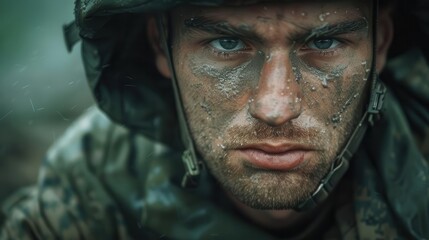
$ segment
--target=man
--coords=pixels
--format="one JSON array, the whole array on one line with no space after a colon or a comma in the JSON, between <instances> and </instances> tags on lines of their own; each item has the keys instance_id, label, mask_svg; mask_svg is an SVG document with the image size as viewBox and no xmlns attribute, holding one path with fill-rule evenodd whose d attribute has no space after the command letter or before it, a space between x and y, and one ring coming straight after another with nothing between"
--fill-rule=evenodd
<instances>
[{"instance_id":1,"label":"man","mask_svg":"<svg viewBox=\"0 0 429 240\"><path fill-rule=\"evenodd\" d=\"M76 1L77 24L83 41L83 56L90 84L102 110L121 125L113 123L95 109L84 116L49 153L43 166L38 186L15 196L6 206L2 237L8 239L316 239L429 239L429 187L427 158L428 120L428 81L420 77L429 71L420 52L414 51L391 63L392 72L403 89L386 93L384 85L376 76L384 70L393 32L390 4L377 10L377 2L349 0L345 1L231 1L221 4L216 1L164 2L130 1L126 2L96 1ZM411 107L402 104L402 98L414 103ZM408 69L418 65L418 73ZM409 83L404 78L420 79Z\"/></svg>"}]
</instances>

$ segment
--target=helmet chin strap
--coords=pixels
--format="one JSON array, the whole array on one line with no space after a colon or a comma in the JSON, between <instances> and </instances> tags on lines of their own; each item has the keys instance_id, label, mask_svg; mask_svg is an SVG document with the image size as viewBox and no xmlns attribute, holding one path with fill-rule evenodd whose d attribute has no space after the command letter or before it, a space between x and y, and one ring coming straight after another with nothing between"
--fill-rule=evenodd
<instances>
[{"instance_id":1,"label":"helmet chin strap","mask_svg":"<svg viewBox=\"0 0 429 240\"><path fill-rule=\"evenodd\" d=\"M360 121L343 149L332 164L329 172L321 181L319 185L309 198L305 200L294 209L298 211L305 211L313 208L328 198L329 195L347 171L351 159L359 147L369 125L373 125L379 114L382 107L386 91L386 87L378 78L376 71L376 53L378 5L378 0L373 0L373 37L372 64L370 97L368 107ZM203 164L197 157L194 146L184 112L182 101L174 67L170 46L169 29L169 24L166 22L168 18L165 15L161 14L157 16L157 24L164 50L169 62L169 66L172 74L172 81L181 133L182 140L185 147L182 157L186 172L181 183L182 187L189 188L194 188L198 186L198 181Z\"/></svg>"},{"instance_id":2,"label":"helmet chin strap","mask_svg":"<svg viewBox=\"0 0 429 240\"><path fill-rule=\"evenodd\" d=\"M195 188L198 186L198 182L203 164L198 160L194 145L189 128L187 123L182 100L174 66L170 45L171 41L169 37L169 30L170 24L166 21L168 21L168 17L163 14L159 14L157 17L157 24L161 42L162 42L162 46L168 60L170 70L172 74L172 82L178 118L180 129L181 138L185 148L184 152L182 154L182 160L184 164L185 168L185 174L182 179L181 186L185 188Z\"/></svg>"},{"instance_id":3,"label":"helmet chin strap","mask_svg":"<svg viewBox=\"0 0 429 240\"><path fill-rule=\"evenodd\" d=\"M333 163L329 172L321 181L319 185L309 198L302 202L295 210L302 211L308 210L313 208L328 198L329 195L337 185L348 169L351 158L353 157L361 143L368 127L373 125L375 120L379 118L380 111L382 107L385 95L387 90L384 84L380 81L376 72L377 33L378 13L378 0L373 0L373 21L372 38L373 44L372 55L371 84L369 104L367 109L345 146Z\"/></svg>"}]
</instances>

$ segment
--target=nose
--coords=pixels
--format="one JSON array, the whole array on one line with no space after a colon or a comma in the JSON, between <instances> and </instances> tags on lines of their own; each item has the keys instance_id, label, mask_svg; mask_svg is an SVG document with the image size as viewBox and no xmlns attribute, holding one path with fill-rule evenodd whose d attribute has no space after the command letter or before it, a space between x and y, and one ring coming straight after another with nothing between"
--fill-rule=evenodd
<instances>
[{"instance_id":1,"label":"nose","mask_svg":"<svg viewBox=\"0 0 429 240\"><path fill-rule=\"evenodd\" d=\"M253 93L253 95L249 103L249 112L251 116L271 126L279 126L289 121L298 117L302 111L302 104L301 89L295 77L289 57L288 53L284 52L272 53L270 59L265 62L262 68L258 86Z\"/></svg>"}]
</instances>

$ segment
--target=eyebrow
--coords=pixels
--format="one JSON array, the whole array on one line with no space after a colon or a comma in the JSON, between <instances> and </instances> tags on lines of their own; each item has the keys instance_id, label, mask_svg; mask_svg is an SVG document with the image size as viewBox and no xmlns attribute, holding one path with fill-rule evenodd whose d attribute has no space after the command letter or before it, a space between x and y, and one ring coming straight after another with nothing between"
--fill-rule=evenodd
<instances>
[{"instance_id":1,"label":"eyebrow","mask_svg":"<svg viewBox=\"0 0 429 240\"><path fill-rule=\"evenodd\" d=\"M232 25L226 21L219 20L215 20L202 16L192 17L184 20L184 24L187 28L187 30L198 30L215 34L226 35L231 35L242 38L247 39L254 39L262 42L262 39L256 32L252 31L252 27L247 26L243 25L237 27Z\"/></svg>"},{"instance_id":2,"label":"eyebrow","mask_svg":"<svg viewBox=\"0 0 429 240\"><path fill-rule=\"evenodd\" d=\"M321 26L316 28L308 29L302 33L299 33L291 38L295 40L300 40L306 42L312 39L327 36L333 36L361 31L361 30L368 29L368 21L364 18L354 20L337 23L330 25L327 23Z\"/></svg>"},{"instance_id":3,"label":"eyebrow","mask_svg":"<svg viewBox=\"0 0 429 240\"><path fill-rule=\"evenodd\" d=\"M211 33L223 35L230 35L246 39L253 39L263 43L262 37L252 30L252 27L242 25L237 27L232 25L226 21L220 20L216 20L203 16L198 16L185 19L183 24L188 28L185 30L198 30ZM288 38L293 41L306 42L312 39L323 37L333 36L350 33L357 32L368 28L368 21L364 18L360 18L354 20L346 21L333 24L326 23L321 26L315 27L300 27L301 30L292 33Z\"/></svg>"}]
</instances>

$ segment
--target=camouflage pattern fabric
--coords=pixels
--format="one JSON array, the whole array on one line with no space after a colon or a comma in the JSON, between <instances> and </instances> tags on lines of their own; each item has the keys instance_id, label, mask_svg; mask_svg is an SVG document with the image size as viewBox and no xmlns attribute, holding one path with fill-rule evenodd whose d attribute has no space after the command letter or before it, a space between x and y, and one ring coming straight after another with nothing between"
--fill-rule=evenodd
<instances>
[{"instance_id":1,"label":"camouflage pattern fabric","mask_svg":"<svg viewBox=\"0 0 429 240\"><path fill-rule=\"evenodd\" d=\"M245 221L233 211L230 205L218 200L222 198L209 176L205 175L200 188L193 190L183 190L178 182L184 171L178 151L160 142L136 133L112 122L95 107L81 118L50 151L41 169L37 186L22 190L9 199L3 207L0 239L283 239L266 232ZM414 50L389 62L391 76L385 81L390 88L383 111L383 117L367 134L360 149L354 158L349 174L335 194L335 199L345 195L345 201L337 201L300 234L291 239L323 238L328 239L429 239L429 169L428 165L429 113L429 69L421 52Z\"/></svg>"}]
</instances>

